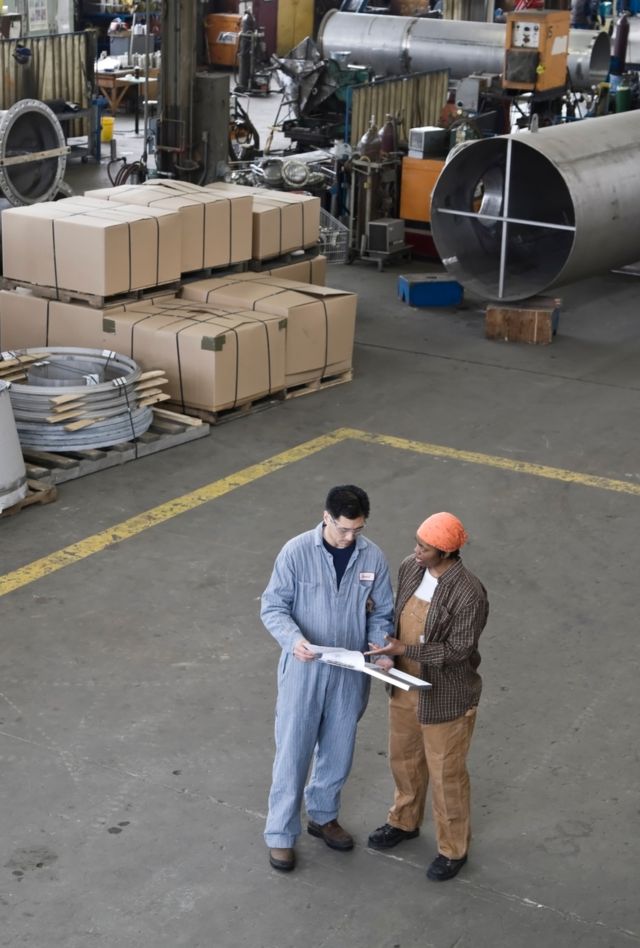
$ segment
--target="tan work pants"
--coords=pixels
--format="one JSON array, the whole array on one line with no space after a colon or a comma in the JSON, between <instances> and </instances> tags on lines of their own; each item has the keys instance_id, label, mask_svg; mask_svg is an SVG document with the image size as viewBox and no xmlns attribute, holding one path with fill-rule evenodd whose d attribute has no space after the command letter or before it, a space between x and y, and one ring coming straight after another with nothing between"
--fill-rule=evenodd
<instances>
[{"instance_id":1,"label":"tan work pants","mask_svg":"<svg viewBox=\"0 0 640 948\"><path fill-rule=\"evenodd\" d=\"M476 708L471 708L465 715L443 724L421 725L417 718L418 693L395 690L389 706L389 751L390 765L395 783L394 802L388 814L387 823L410 832L420 826L423 820L427 790L431 783L433 821L439 853L449 858L460 858L467 853L470 840L470 784L466 761L476 718ZM429 604L412 597L403 611L400 624L400 639L406 642L417 642L423 631Z\"/></svg>"}]
</instances>

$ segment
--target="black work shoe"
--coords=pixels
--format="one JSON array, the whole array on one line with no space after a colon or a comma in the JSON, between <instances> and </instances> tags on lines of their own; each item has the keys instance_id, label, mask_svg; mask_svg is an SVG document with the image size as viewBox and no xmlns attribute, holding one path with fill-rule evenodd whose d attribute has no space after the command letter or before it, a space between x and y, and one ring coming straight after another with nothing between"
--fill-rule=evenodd
<instances>
[{"instance_id":1,"label":"black work shoe","mask_svg":"<svg viewBox=\"0 0 640 948\"><path fill-rule=\"evenodd\" d=\"M440 853L428 868L426 874L429 879L435 881L445 881L455 877L460 870L467 861L466 855L458 859L451 859L441 854Z\"/></svg>"},{"instance_id":2,"label":"black work shoe","mask_svg":"<svg viewBox=\"0 0 640 948\"><path fill-rule=\"evenodd\" d=\"M321 825L309 819L307 830L310 835L323 839L327 846L333 849L341 851L351 850L354 845L353 837L345 830L340 825L337 820L333 820Z\"/></svg>"},{"instance_id":3,"label":"black work shoe","mask_svg":"<svg viewBox=\"0 0 640 948\"><path fill-rule=\"evenodd\" d=\"M410 831L406 831L387 823L378 828L368 836L368 847L375 849L385 849L393 847L405 840L414 838L419 835L419 828Z\"/></svg>"},{"instance_id":4,"label":"black work shoe","mask_svg":"<svg viewBox=\"0 0 640 948\"><path fill-rule=\"evenodd\" d=\"M294 869L295 865L295 853L293 848L269 848L269 861L271 866L275 869L283 871L290 871Z\"/></svg>"}]
</instances>

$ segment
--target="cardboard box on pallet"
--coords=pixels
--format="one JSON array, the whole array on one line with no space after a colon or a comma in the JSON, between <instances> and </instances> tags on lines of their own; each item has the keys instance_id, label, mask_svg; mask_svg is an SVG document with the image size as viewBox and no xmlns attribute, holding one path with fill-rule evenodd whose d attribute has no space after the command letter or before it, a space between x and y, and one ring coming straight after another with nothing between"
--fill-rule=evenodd
<instances>
[{"instance_id":1,"label":"cardboard box on pallet","mask_svg":"<svg viewBox=\"0 0 640 948\"><path fill-rule=\"evenodd\" d=\"M116 212L107 205L101 206L75 198L68 201L51 202L4 210L2 216L4 277L39 286L103 297L121 294L179 280L180 274L178 262L182 225L177 214L164 210L158 213L135 208L121 208Z\"/></svg>"},{"instance_id":2,"label":"cardboard box on pallet","mask_svg":"<svg viewBox=\"0 0 640 948\"><path fill-rule=\"evenodd\" d=\"M178 187L182 182L161 185L154 182L150 185L125 185L88 191L84 196L116 203L159 208L179 213L182 220L182 248L179 268L183 273L210 268L222 268L251 259L252 233L251 205L247 195L215 194L203 188L192 190Z\"/></svg>"},{"instance_id":3,"label":"cardboard box on pallet","mask_svg":"<svg viewBox=\"0 0 640 948\"><path fill-rule=\"evenodd\" d=\"M277 393L284 388L286 320L272 315L247 312L228 313L217 308L198 305L171 309L170 304L157 303L153 308L154 316L148 311L135 328L134 358L164 369L169 380L169 392L173 401L182 406L209 411L221 411Z\"/></svg>"},{"instance_id":4,"label":"cardboard box on pallet","mask_svg":"<svg viewBox=\"0 0 640 948\"><path fill-rule=\"evenodd\" d=\"M169 381L167 390L173 401L186 408L217 412L279 392L284 388L286 320L279 316L247 312L229 313L211 306L163 297L131 304L98 308L6 292L0 293L0 337L4 348L16 348L63 345L112 350L130 356L144 369L163 369Z\"/></svg>"},{"instance_id":5,"label":"cardboard box on pallet","mask_svg":"<svg viewBox=\"0 0 640 948\"><path fill-rule=\"evenodd\" d=\"M266 189L251 188L222 182L215 182L205 187L211 193L233 195L251 195L253 200L253 259L261 261L280 256L286 253L312 247L318 243L319 231L320 199L309 195L292 194Z\"/></svg>"},{"instance_id":6,"label":"cardboard box on pallet","mask_svg":"<svg viewBox=\"0 0 640 948\"><path fill-rule=\"evenodd\" d=\"M351 368L354 341L357 295L343 291L285 280L274 277L244 280L240 274L196 282L184 286L181 292L182 299L198 300L233 311L245 309L278 315L287 319L286 359L286 386L290 387L345 372Z\"/></svg>"},{"instance_id":7,"label":"cardboard box on pallet","mask_svg":"<svg viewBox=\"0 0 640 948\"><path fill-rule=\"evenodd\" d=\"M35 296L31 292L19 290L13 291L1 290L0 295L0 351L39 347L48 345L48 321L50 300Z\"/></svg>"},{"instance_id":8,"label":"cardboard box on pallet","mask_svg":"<svg viewBox=\"0 0 640 948\"><path fill-rule=\"evenodd\" d=\"M326 285L327 259L325 255L318 255L309 259L279 264L275 262L270 269L257 273L256 277L272 276L320 286Z\"/></svg>"},{"instance_id":9,"label":"cardboard box on pallet","mask_svg":"<svg viewBox=\"0 0 640 948\"><path fill-rule=\"evenodd\" d=\"M250 195L240 193L215 195L220 199L229 202L230 210L230 229L231 237L230 241L231 253L228 265L245 262L250 259L251 252L252 218L252 199ZM144 187L161 187L170 192L187 195L210 195L210 191L206 188L193 183L171 179L157 178L144 181Z\"/></svg>"}]
</instances>

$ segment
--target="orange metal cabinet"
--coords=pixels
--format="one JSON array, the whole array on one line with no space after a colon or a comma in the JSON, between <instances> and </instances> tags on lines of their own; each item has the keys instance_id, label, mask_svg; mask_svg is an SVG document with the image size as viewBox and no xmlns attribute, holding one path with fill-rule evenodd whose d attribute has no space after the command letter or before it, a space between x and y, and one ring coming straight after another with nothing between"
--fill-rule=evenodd
<instances>
[{"instance_id":1,"label":"orange metal cabinet","mask_svg":"<svg viewBox=\"0 0 640 948\"><path fill-rule=\"evenodd\" d=\"M401 181L400 218L413 221L430 222L431 200L431 194L444 164L444 160L414 158L406 157L402 159Z\"/></svg>"}]
</instances>

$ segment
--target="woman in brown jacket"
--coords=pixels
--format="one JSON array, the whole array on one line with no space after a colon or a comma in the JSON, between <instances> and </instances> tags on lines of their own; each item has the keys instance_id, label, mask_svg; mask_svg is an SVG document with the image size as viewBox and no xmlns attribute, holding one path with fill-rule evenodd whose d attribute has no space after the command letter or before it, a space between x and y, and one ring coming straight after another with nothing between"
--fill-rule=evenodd
<instances>
[{"instance_id":1,"label":"woman in brown jacket","mask_svg":"<svg viewBox=\"0 0 640 948\"><path fill-rule=\"evenodd\" d=\"M382 648L375 648L368 654L394 656L396 667L431 682L432 688L406 692L395 689L389 704L389 760L395 783L394 801L385 824L369 835L369 847L385 850L417 835L423 819L427 789L431 782L433 818L439 853L427 870L427 877L438 882L453 878L466 862L470 836L470 791L466 760L471 740L482 683L477 670L480 663L478 640L488 618L488 602L485 587L461 562L459 551L468 538L459 518L444 512L432 515L418 527L415 550L400 566L395 612L395 636Z\"/></svg>"}]
</instances>

